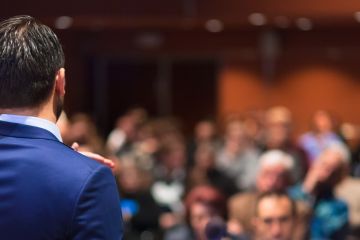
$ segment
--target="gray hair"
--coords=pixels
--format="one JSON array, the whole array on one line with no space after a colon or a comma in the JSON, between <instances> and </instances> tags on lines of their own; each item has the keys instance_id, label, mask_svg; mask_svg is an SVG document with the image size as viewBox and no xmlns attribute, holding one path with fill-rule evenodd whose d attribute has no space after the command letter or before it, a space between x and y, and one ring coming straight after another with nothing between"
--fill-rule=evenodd
<instances>
[{"instance_id":1,"label":"gray hair","mask_svg":"<svg viewBox=\"0 0 360 240\"><path fill-rule=\"evenodd\" d=\"M269 150L262 154L259 158L259 163L258 172L260 172L264 167L281 165L289 172L293 170L295 163L295 161L293 157L283 151L279 150Z\"/></svg>"}]
</instances>

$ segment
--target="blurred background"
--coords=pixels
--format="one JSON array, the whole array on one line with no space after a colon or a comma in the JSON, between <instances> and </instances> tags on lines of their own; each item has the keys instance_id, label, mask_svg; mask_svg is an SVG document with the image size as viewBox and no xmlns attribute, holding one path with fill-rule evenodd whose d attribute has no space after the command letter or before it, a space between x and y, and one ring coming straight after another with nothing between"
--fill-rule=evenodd
<instances>
[{"instance_id":1,"label":"blurred background","mask_svg":"<svg viewBox=\"0 0 360 240\"><path fill-rule=\"evenodd\" d=\"M316 109L325 108L334 112L344 120L360 122L360 113L353 108L359 104L360 76L360 11L360 3L356 0L339 1L311 0L296 1L204 0L137 0L75 1L63 0L57 4L47 1L7 1L0 9L2 18L20 14L30 14L56 29L64 47L67 59L67 96L66 109L69 113L85 111L94 115L103 132L107 133L113 125L116 117L131 106L143 106L154 115L181 115L185 125L189 130L196 120L206 115L221 117L225 114L270 106L276 104L286 105L293 111L297 133L306 129L311 115Z\"/></svg>"},{"instance_id":2,"label":"blurred background","mask_svg":"<svg viewBox=\"0 0 360 240\"><path fill-rule=\"evenodd\" d=\"M75 1L65 0L55 3L51 1L38 0L34 1L6 1L0 9L1 19L20 14L29 14L55 29L65 49L67 77L67 96L65 108L68 115L81 111L91 114L104 137L109 133L119 115L124 114L130 107L142 106L153 116L170 116L180 117L183 129L186 133L190 132L196 122L205 117L210 116L221 121L230 114L267 108L274 105L284 105L292 111L296 135L308 129L310 119L315 110L327 109L342 121L360 123L360 111L356 110L360 102L360 2L356 0L324 0L262 1L240 0L135 0Z\"/></svg>"},{"instance_id":3,"label":"blurred background","mask_svg":"<svg viewBox=\"0 0 360 240\"><path fill-rule=\"evenodd\" d=\"M221 232L227 231L236 235L260 236L271 232L268 227L261 231L261 224L251 226L257 197L264 192L292 190L291 197L296 200L302 194L300 186L311 185L308 195L310 209L297 210L295 236L281 239L307 239L318 231L310 221L322 221L320 228L338 223L323 236L312 239L360 239L360 113L360 0L289 0L106 0L100 1L64 0L58 2L39 0L21 2L14 0L2 4L0 11L1 20L18 14L29 14L54 29L63 44L66 57L67 96L65 100L65 113L58 122L65 144L79 143L82 150L100 153L116 163L113 170L118 186L125 225L125 236L127 240L182 239L207 239L206 226L214 216L223 219L212 224ZM323 200L327 200L330 195L329 216L316 216ZM345 212L330 212L338 198L344 200ZM287 218L291 222L295 215Z\"/></svg>"}]
</instances>

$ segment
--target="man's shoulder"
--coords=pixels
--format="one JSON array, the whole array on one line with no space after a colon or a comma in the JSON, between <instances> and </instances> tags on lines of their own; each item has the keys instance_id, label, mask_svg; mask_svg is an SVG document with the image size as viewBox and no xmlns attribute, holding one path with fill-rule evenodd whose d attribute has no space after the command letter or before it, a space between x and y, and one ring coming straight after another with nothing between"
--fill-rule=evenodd
<instances>
[{"instance_id":1,"label":"man's shoulder","mask_svg":"<svg viewBox=\"0 0 360 240\"><path fill-rule=\"evenodd\" d=\"M48 158L44 160L50 168L57 168L65 173L63 175L76 176L81 176L85 177L91 174L95 171L103 170L108 168L94 160L89 158L82 154L63 144L59 142L55 142L50 144L53 146L45 147L44 151L48 152Z\"/></svg>"},{"instance_id":2,"label":"man's shoulder","mask_svg":"<svg viewBox=\"0 0 360 240\"><path fill-rule=\"evenodd\" d=\"M0 142L0 145L3 145L3 154L0 158L0 160L4 157L11 158L15 166L19 167L26 164L26 168L18 169L24 174L30 175L32 176L34 172L40 173L45 172L49 174L38 174L37 178L47 177L55 181L57 173L61 173L61 179L66 179L66 178L74 180L82 181L97 170L105 167L96 161L89 158L77 152L59 141L48 139L25 139L17 138L19 139L14 139L4 142ZM35 171L31 171L32 168Z\"/></svg>"}]
</instances>

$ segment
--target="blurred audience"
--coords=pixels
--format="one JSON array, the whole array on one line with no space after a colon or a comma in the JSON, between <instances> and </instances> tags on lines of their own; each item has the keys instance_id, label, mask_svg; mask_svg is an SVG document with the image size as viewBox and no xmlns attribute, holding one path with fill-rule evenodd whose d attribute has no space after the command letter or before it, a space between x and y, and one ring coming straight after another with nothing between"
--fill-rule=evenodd
<instances>
[{"instance_id":1,"label":"blurred audience","mask_svg":"<svg viewBox=\"0 0 360 240\"><path fill-rule=\"evenodd\" d=\"M360 219L360 176L360 135L359 126L351 123L342 123L338 137L332 116L327 111L319 111L314 114L312 130L300 136L297 146L291 133L294 127L290 110L284 107L277 106L262 110L247 111L242 117L233 114L225 123L223 136L219 135L218 125L215 121L207 119L201 120L195 124L193 136L184 136L179 119L168 117L151 119L143 108L133 108L118 118L116 125L109 135L105 144L92 118L85 114L73 114L68 118L64 113L58 123L65 144L72 146L74 142L79 143L78 150L99 153L109 158L117 164L112 168L117 180L125 222L126 238L131 240L154 239L188 240L227 239L289 239L293 240L314 239L359 239ZM295 200L295 204L282 192L287 192Z\"/></svg>"}]
</instances>

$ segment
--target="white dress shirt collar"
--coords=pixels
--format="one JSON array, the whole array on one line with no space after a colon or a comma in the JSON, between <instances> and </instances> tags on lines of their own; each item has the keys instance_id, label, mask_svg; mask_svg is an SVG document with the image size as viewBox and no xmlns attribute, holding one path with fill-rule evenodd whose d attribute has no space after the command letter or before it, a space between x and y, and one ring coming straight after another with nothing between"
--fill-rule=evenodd
<instances>
[{"instance_id":1,"label":"white dress shirt collar","mask_svg":"<svg viewBox=\"0 0 360 240\"><path fill-rule=\"evenodd\" d=\"M61 143L62 141L60 131L56 124L48 120L41 118L30 116L17 115L9 114L0 114L0 121L3 121L21 124L41 128L46 130L53 134Z\"/></svg>"}]
</instances>

